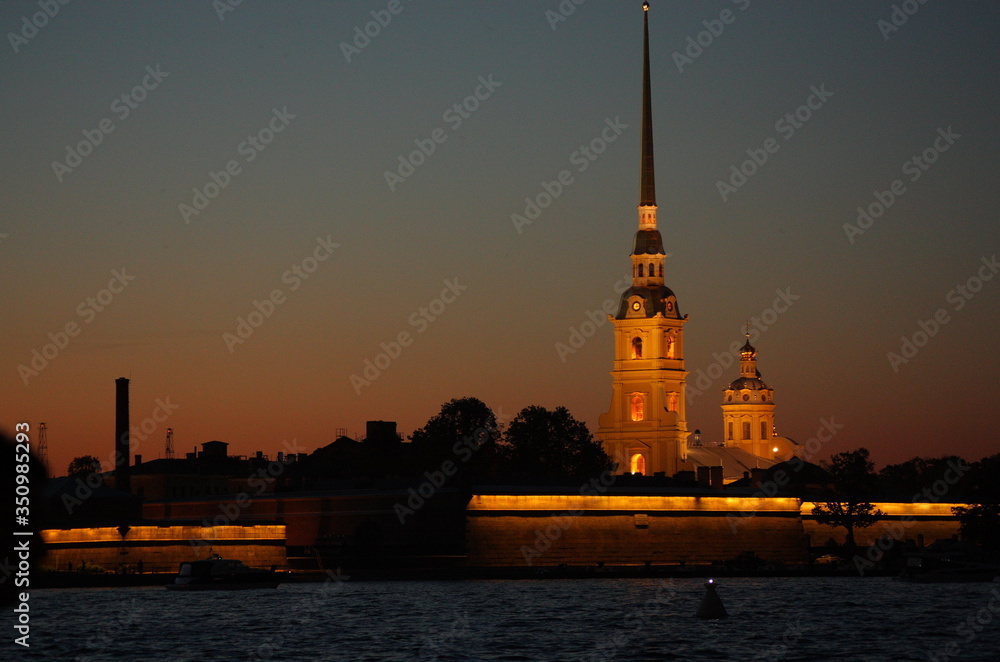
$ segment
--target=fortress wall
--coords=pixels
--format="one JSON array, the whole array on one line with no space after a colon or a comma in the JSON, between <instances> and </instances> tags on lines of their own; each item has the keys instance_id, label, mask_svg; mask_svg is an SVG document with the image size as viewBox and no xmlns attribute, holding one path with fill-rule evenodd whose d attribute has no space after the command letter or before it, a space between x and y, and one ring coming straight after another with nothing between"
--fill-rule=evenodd
<instances>
[{"instance_id":1,"label":"fortress wall","mask_svg":"<svg viewBox=\"0 0 1000 662\"><path fill-rule=\"evenodd\" d=\"M696 563L730 559L749 551L763 559L790 562L807 561L806 539L800 518L798 498L754 499L750 498L681 496L550 496L475 495L467 508L467 563L471 566L530 566L587 565L602 562L608 565Z\"/></svg>"},{"instance_id":2,"label":"fortress wall","mask_svg":"<svg viewBox=\"0 0 1000 662\"><path fill-rule=\"evenodd\" d=\"M957 503L944 503L881 502L873 504L887 515L876 524L867 528L855 530L855 541L860 547L874 544L879 537L886 534L898 540L911 540L917 543L922 535L924 544L930 544L939 539L949 539L959 534L959 523L952 511L953 507L968 505ZM812 512L817 502L803 502L801 508L803 526L812 546L822 546L831 538L839 544L844 544L846 537L846 530L842 527L833 527L817 522Z\"/></svg>"},{"instance_id":3,"label":"fortress wall","mask_svg":"<svg viewBox=\"0 0 1000 662\"><path fill-rule=\"evenodd\" d=\"M366 526L377 530L377 537L386 548L414 548L428 545L450 545L453 553L460 553L463 540L464 497L453 489L439 491L431 502L415 501L408 492L373 492L361 494L341 494L335 493L304 495L291 494L265 495L241 501L235 498L144 503L143 516L150 519L201 521L211 524L252 524L256 521L279 521L285 523L288 546L311 547L326 540L354 540L360 528Z\"/></svg>"},{"instance_id":4,"label":"fortress wall","mask_svg":"<svg viewBox=\"0 0 1000 662\"><path fill-rule=\"evenodd\" d=\"M197 521L216 526L230 524L252 525L257 521L283 521L286 525L287 545L313 544L319 534L321 517L324 511L330 510L320 498L297 498L293 500L266 495L251 499L234 496L220 499L194 499L143 503L143 516L148 519ZM345 511L354 511L349 506Z\"/></svg>"},{"instance_id":5,"label":"fortress wall","mask_svg":"<svg viewBox=\"0 0 1000 662\"><path fill-rule=\"evenodd\" d=\"M242 506L232 524L253 524L255 519L287 522L281 532L266 537L291 545L314 546L318 536L339 536L352 540L363 522L378 524L385 546L419 552L431 540L460 546L464 536L468 566L530 566L645 564L704 563L732 559L747 551L763 559L794 563L808 561L808 546L822 546L830 538L843 543L845 530L817 523L811 512L815 503L780 497L610 495L606 496L476 494L467 503L456 493L435 506L420 508L401 525L395 507L404 500L402 494L379 493L360 495L261 496ZM284 565L284 546L279 552L249 539L245 531L266 531L266 526L167 527L135 527L127 534L131 545L126 558L133 563L143 556L145 569L163 562L175 567L179 559L157 545L140 545L139 528L180 530L177 554L188 560L208 551L192 548L187 539L216 537L215 551L245 559L250 565ZM877 503L888 516L876 526L856 531L858 545L872 544L883 533L926 543L956 535L960 528L950 509L957 504ZM224 500L146 504L145 516L212 521L232 505ZM98 559L96 546L71 552L54 549L52 559L61 562L87 560L113 569L121 557L116 528L73 531L102 531L106 541ZM239 556L241 545L250 557Z\"/></svg>"},{"instance_id":6,"label":"fortress wall","mask_svg":"<svg viewBox=\"0 0 1000 662\"><path fill-rule=\"evenodd\" d=\"M88 564L101 566L108 571L127 568L131 572L137 571L138 561L142 560L143 572L176 572L181 562L206 558L211 550L226 558L234 558L254 567L285 566L285 525L269 524L250 526L133 526L123 533L116 527L102 527L41 530L41 534L46 546L46 555L42 566L59 570L68 570L70 562L76 570L84 561Z\"/></svg>"}]
</instances>

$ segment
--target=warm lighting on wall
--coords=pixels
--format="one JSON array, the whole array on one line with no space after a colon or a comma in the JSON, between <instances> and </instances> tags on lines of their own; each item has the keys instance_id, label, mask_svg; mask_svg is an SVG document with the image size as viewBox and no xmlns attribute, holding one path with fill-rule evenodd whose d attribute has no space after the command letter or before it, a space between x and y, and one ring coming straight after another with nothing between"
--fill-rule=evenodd
<instances>
[{"instance_id":1,"label":"warm lighting on wall","mask_svg":"<svg viewBox=\"0 0 1000 662\"><path fill-rule=\"evenodd\" d=\"M284 539L286 532L285 525L281 524L265 525L241 526L236 525L222 526L134 526L123 536L116 527L86 527L66 529L47 529L40 532L43 540L48 544L101 543L120 543L124 540L131 543L200 540L234 541L266 538Z\"/></svg>"},{"instance_id":2,"label":"warm lighting on wall","mask_svg":"<svg viewBox=\"0 0 1000 662\"><path fill-rule=\"evenodd\" d=\"M768 498L748 497L664 496L590 496L574 495L475 495L466 508L471 513L478 511L550 511L555 513L580 510L625 511L622 513L668 511L695 511L708 513L753 512L799 512L800 500L794 497L774 497Z\"/></svg>"},{"instance_id":3,"label":"warm lighting on wall","mask_svg":"<svg viewBox=\"0 0 1000 662\"><path fill-rule=\"evenodd\" d=\"M891 503L876 502L872 504L890 517L901 517L905 516L955 518L951 508L958 507L969 507L968 504L956 503L891 502ZM812 517L812 508L821 504L814 502L802 502L801 512L804 517Z\"/></svg>"}]
</instances>

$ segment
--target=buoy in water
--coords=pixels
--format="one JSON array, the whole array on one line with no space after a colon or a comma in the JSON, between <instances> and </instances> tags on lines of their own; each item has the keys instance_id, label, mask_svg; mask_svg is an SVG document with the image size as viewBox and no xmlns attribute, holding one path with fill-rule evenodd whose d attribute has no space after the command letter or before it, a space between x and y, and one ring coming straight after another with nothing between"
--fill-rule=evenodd
<instances>
[{"instance_id":1,"label":"buoy in water","mask_svg":"<svg viewBox=\"0 0 1000 662\"><path fill-rule=\"evenodd\" d=\"M706 593L696 613L696 617L702 619L720 619L727 618L728 614L721 600L716 591L714 580L710 579L706 584Z\"/></svg>"}]
</instances>

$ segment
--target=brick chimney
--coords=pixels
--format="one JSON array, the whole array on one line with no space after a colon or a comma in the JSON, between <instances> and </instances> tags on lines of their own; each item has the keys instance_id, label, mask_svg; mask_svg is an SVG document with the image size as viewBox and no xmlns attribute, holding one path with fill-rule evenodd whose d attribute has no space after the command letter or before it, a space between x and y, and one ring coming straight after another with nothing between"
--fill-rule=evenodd
<instances>
[{"instance_id":1,"label":"brick chimney","mask_svg":"<svg viewBox=\"0 0 1000 662\"><path fill-rule=\"evenodd\" d=\"M724 488L723 467L721 466L714 466L710 467L710 488L720 490Z\"/></svg>"},{"instance_id":2,"label":"brick chimney","mask_svg":"<svg viewBox=\"0 0 1000 662\"><path fill-rule=\"evenodd\" d=\"M710 467L706 466L699 466L696 468L697 474L697 482L700 487L709 488L711 479Z\"/></svg>"}]
</instances>

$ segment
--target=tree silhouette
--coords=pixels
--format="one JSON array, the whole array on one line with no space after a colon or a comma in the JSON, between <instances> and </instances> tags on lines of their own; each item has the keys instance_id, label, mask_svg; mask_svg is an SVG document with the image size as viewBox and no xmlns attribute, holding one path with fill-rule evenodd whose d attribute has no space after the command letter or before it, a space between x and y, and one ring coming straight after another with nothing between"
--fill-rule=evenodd
<instances>
[{"instance_id":1,"label":"tree silhouette","mask_svg":"<svg viewBox=\"0 0 1000 662\"><path fill-rule=\"evenodd\" d=\"M987 550L1000 551L1000 475L1000 454L995 454L974 463L966 477L969 485L968 506L953 507L953 512L959 519L962 537L977 543Z\"/></svg>"},{"instance_id":2,"label":"tree silhouette","mask_svg":"<svg viewBox=\"0 0 1000 662\"><path fill-rule=\"evenodd\" d=\"M833 490L828 494L825 502L814 507L812 513L819 523L835 527L842 526L847 530L846 545L852 550L855 546L854 530L873 526L885 513L868 501L875 491L877 480L873 462L869 458L869 452L865 447L856 450L833 455L830 462L822 464L833 478Z\"/></svg>"},{"instance_id":3,"label":"tree silhouette","mask_svg":"<svg viewBox=\"0 0 1000 662\"><path fill-rule=\"evenodd\" d=\"M497 444L500 438L500 429L493 411L479 399L471 397L450 400L442 406L440 412L427 421L425 426L414 431L410 437L421 470L436 468L446 461L456 462L460 473L486 473L492 470L496 462Z\"/></svg>"},{"instance_id":4,"label":"tree silhouette","mask_svg":"<svg viewBox=\"0 0 1000 662\"><path fill-rule=\"evenodd\" d=\"M612 462L599 441L595 440L585 423L576 420L564 406L551 411L539 406L530 406L521 410L509 425L504 437L503 450L513 470L535 476L561 477L580 476L592 476L611 469Z\"/></svg>"},{"instance_id":5,"label":"tree silhouette","mask_svg":"<svg viewBox=\"0 0 1000 662\"><path fill-rule=\"evenodd\" d=\"M881 495L903 499L908 499L932 484L949 470L953 464L963 465L964 461L957 456L951 455L938 458L929 458L915 457L902 463L887 465L878 472L879 491ZM957 492L963 490L965 481L961 480L958 484L951 487L950 497L955 497Z\"/></svg>"},{"instance_id":6,"label":"tree silhouette","mask_svg":"<svg viewBox=\"0 0 1000 662\"><path fill-rule=\"evenodd\" d=\"M96 456L90 455L74 457L67 469L67 475L70 477L85 477L93 473L99 473L101 470L101 462Z\"/></svg>"}]
</instances>

